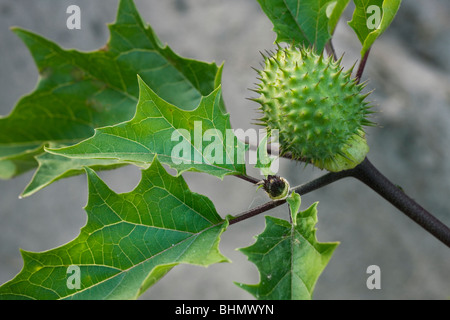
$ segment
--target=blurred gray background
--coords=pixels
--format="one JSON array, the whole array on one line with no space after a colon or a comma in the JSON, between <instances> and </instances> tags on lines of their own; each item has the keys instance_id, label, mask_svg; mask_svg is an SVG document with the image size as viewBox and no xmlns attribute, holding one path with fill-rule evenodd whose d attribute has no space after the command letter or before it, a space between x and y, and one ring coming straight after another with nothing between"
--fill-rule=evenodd
<instances>
[{"instance_id":1,"label":"blurred gray background","mask_svg":"<svg viewBox=\"0 0 450 320\"><path fill-rule=\"evenodd\" d=\"M404 0L397 17L387 33L378 40L372 50L363 78L370 81L368 87L377 89L370 97L378 112L373 119L380 127L368 129L369 158L382 172L446 224L450 225L450 3L446 0ZM302 197L302 209L319 200L319 219L317 236L320 241L341 241L340 245L317 283L314 299L448 299L450 295L450 253L448 248L422 229L375 193L357 181L347 179ZM272 25L255 0L135 0L143 19L151 24L161 40L182 56L220 64L224 60L223 92L233 127L247 129L254 118L257 105L245 98L254 96L247 88L252 88L256 75L250 67L258 67L261 60L259 50L274 49ZM29 29L57 42L63 47L91 51L103 46L109 38L106 24L115 20L118 0L59 0L0 0L0 115L7 115L21 96L32 91L39 76L27 48L8 28L14 25ZM86 221L84 209L87 199L86 177L79 176L57 182L28 198L19 200L18 196L32 177L32 171L14 179L0 182L0 284L10 280L20 271L22 264L19 248L30 251L43 251L63 244L75 238ZM251 295L238 288L233 282L258 283L258 271L236 248L248 246L254 242L253 236L264 230L264 214L229 227L222 239L220 250L233 261L204 268L186 265L176 267L158 283L143 295L141 299L252 299ZM221 215L238 213L268 200L263 192L256 193L253 186L236 178L227 177L222 181L204 174L186 173L185 177L192 190L211 197ZM350 67L359 57L360 44L347 23L352 11L350 6L337 28L334 43L338 56L345 52L344 63ZM140 179L140 171L132 166L99 174L117 192L131 191ZM294 185L303 183L324 173L319 170L283 160L281 173ZM67 30L66 25L66 9L71 3L81 7L81 30ZM368 290L366 268L374 264L381 268L381 290ZM285 205L266 213L287 219L288 210ZM249 173L257 177L258 172L250 168Z\"/></svg>"}]
</instances>

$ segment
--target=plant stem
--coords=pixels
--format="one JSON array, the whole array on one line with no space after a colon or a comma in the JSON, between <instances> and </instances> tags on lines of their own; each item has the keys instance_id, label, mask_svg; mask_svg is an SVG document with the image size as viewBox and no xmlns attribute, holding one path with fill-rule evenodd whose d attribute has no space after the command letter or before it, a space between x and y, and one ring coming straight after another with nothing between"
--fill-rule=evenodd
<instances>
[{"instance_id":1,"label":"plant stem","mask_svg":"<svg viewBox=\"0 0 450 320\"><path fill-rule=\"evenodd\" d=\"M368 186L422 227L450 248L450 230L447 226L418 204L376 169L366 157L365 160L353 169L337 172L331 172L311 181L297 187L291 189L291 191L303 195L332 183L346 177L353 177L359 180ZM246 211L236 216L230 220L230 225L257 215L286 203L286 200L278 200L276 201L271 201ZM249 177L249 178L240 177L255 184L257 179Z\"/></svg>"},{"instance_id":2,"label":"plant stem","mask_svg":"<svg viewBox=\"0 0 450 320\"><path fill-rule=\"evenodd\" d=\"M235 177L236 177L249 182L255 184L261 181L261 179L258 179L251 176L245 175L235 175Z\"/></svg>"},{"instance_id":3,"label":"plant stem","mask_svg":"<svg viewBox=\"0 0 450 320\"><path fill-rule=\"evenodd\" d=\"M253 208L246 211L230 219L229 224L230 225L234 224L252 217L269 210L286 203L286 200L280 200L276 201L271 201Z\"/></svg>"},{"instance_id":4,"label":"plant stem","mask_svg":"<svg viewBox=\"0 0 450 320\"><path fill-rule=\"evenodd\" d=\"M373 166L367 158L364 161L352 170L352 176L364 183L379 194L397 208L450 248L450 229L430 213L405 194L403 191L390 181Z\"/></svg>"},{"instance_id":5,"label":"plant stem","mask_svg":"<svg viewBox=\"0 0 450 320\"><path fill-rule=\"evenodd\" d=\"M318 189L343 178L351 175L351 170L334 173L332 172L324 175L314 180L291 189L292 191L302 195L306 194L310 192ZM248 210L232 218L229 222L230 225L247 219L286 203L286 200L277 200L275 201L271 201Z\"/></svg>"},{"instance_id":6,"label":"plant stem","mask_svg":"<svg viewBox=\"0 0 450 320\"><path fill-rule=\"evenodd\" d=\"M359 65L355 78L357 81L357 83L359 83L361 79L363 72L365 68L366 64L370 51L371 48L369 48L366 52L364 56Z\"/></svg>"},{"instance_id":7,"label":"plant stem","mask_svg":"<svg viewBox=\"0 0 450 320\"><path fill-rule=\"evenodd\" d=\"M296 159L292 157L292 153L290 152L286 152L281 155L280 156L280 151L277 147L276 150L272 150L272 145L268 144L267 147L267 153L270 155L278 156L290 160L300 161L304 162L307 160L300 158ZM257 151L259 147L249 142L241 140L241 141L249 146L251 150Z\"/></svg>"}]
</instances>

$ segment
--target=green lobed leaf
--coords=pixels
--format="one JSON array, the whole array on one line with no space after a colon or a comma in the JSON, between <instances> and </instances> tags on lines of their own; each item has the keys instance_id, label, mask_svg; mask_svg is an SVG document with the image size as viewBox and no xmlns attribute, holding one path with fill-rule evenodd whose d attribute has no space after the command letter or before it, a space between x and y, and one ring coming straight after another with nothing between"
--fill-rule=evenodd
<instances>
[{"instance_id":1,"label":"green lobed leaf","mask_svg":"<svg viewBox=\"0 0 450 320\"><path fill-rule=\"evenodd\" d=\"M112 159L140 164L150 164L156 153L161 162L169 165L180 173L187 170L205 172L221 178L227 174L245 174L245 163L239 163L239 156L245 148L231 130L229 114L224 114L220 108L221 94L220 87L207 96L202 98L197 108L191 111L185 111L163 100L139 78L140 90L140 96L135 117L131 120L117 125L96 129L94 136L73 146L59 149L47 149L48 152L69 157L83 159Z\"/></svg>"},{"instance_id":2,"label":"green lobed leaf","mask_svg":"<svg viewBox=\"0 0 450 320\"><path fill-rule=\"evenodd\" d=\"M8 157L0 160L0 179L9 179L19 175L32 169L37 166L37 161L34 157L44 152L42 145L40 146L35 149L31 149L21 154L11 155Z\"/></svg>"},{"instance_id":3,"label":"green lobed leaf","mask_svg":"<svg viewBox=\"0 0 450 320\"><path fill-rule=\"evenodd\" d=\"M185 110L190 110L196 107L204 95L208 95L219 86L221 72L215 63L210 64L180 57L167 46L162 45L151 27L144 24L140 17L132 0L120 0L116 23L109 25L110 38L106 46L94 52L81 52L74 50L66 50L37 34L18 28L12 30L21 38L30 51L38 68L40 77L36 89L20 99L11 113L5 117L0 117L0 178L9 178L35 167L38 162L29 155L49 143L66 145L78 142L91 136L95 128L119 123L130 119L134 115L139 91L136 74L146 81L159 96ZM61 158L61 168L68 164ZM57 165L54 157L52 165ZM221 108L225 109L222 100ZM41 158L41 164L46 160Z\"/></svg>"},{"instance_id":4,"label":"green lobed leaf","mask_svg":"<svg viewBox=\"0 0 450 320\"><path fill-rule=\"evenodd\" d=\"M16 277L0 287L0 299L135 299L168 272L173 267L180 264L192 264L202 266L229 261L219 251L218 244L222 233L229 223L218 215L212 203L207 197L191 192L182 177L174 177L167 173L156 158L147 170L143 171L141 183L130 193L116 194L98 177L92 169L86 168L89 188L89 199L86 208L88 219L77 238L61 247L39 253L23 251L24 267ZM80 288L72 288L67 285L70 281L69 265L79 267Z\"/></svg>"},{"instance_id":5,"label":"green lobed leaf","mask_svg":"<svg viewBox=\"0 0 450 320\"><path fill-rule=\"evenodd\" d=\"M297 44L308 47L314 47L317 52L321 53L327 43L330 39L339 18L345 8L347 1L337 0L338 1L328 0L258 0L262 9L274 25L274 30L277 35L276 41Z\"/></svg>"},{"instance_id":6,"label":"green lobed leaf","mask_svg":"<svg viewBox=\"0 0 450 320\"><path fill-rule=\"evenodd\" d=\"M27 197L46 187L52 183L61 179L84 173L85 172L84 167L88 166L94 170L99 170L114 169L126 165L126 163L111 159L82 159L68 158L63 156L47 153L43 153L35 157L39 165L32 179L21 194L21 197Z\"/></svg>"},{"instance_id":7,"label":"green lobed leaf","mask_svg":"<svg viewBox=\"0 0 450 320\"><path fill-rule=\"evenodd\" d=\"M260 283L251 285L243 284L237 284L259 299L282 300L311 299L316 282L321 273L328 263L338 243L321 243L317 241L315 226L317 222L317 202L301 213L297 211L300 207L300 196L294 192L287 200L291 208L292 224L282 219L266 216L266 228L257 238L256 242L250 246L239 250L245 254L251 262L255 263L260 273Z\"/></svg>"},{"instance_id":8,"label":"green lobed leaf","mask_svg":"<svg viewBox=\"0 0 450 320\"><path fill-rule=\"evenodd\" d=\"M260 169L260 173L265 176L271 175L275 175L278 168L272 168L274 161L279 161L279 156L277 155L269 154L267 150L267 146L273 142L272 137L266 134L262 139L257 147L256 152L256 163L254 167Z\"/></svg>"},{"instance_id":9,"label":"green lobed leaf","mask_svg":"<svg viewBox=\"0 0 450 320\"><path fill-rule=\"evenodd\" d=\"M378 37L385 32L393 20L401 4L401 0L354 0L355 8L351 21L348 23L358 37L362 45L361 54L361 58L365 55ZM379 25L373 29L373 23L377 21L379 17Z\"/></svg>"},{"instance_id":10,"label":"green lobed leaf","mask_svg":"<svg viewBox=\"0 0 450 320\"><path fill-rule=\"evenodd\" d=\"M327 8L327 17L329 18L328 25L329 29L329 33L332 35L334 32L338 22L342 14L346 8L350 0L336 0L329 4Z\"/></svg>"}]
</instances>

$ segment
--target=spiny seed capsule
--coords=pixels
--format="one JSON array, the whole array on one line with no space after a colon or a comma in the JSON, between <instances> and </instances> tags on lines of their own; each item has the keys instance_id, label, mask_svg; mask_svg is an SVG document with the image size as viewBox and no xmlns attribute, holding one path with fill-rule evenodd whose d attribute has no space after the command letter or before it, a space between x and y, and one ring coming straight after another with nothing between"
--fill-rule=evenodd
<instances>
[{"instance_id":1,"label":"spiny seed capsule","mask_svg":"<svg viewBox=\"0 0 450 320\"><path fill-rule=\"evenodd\" d=\"M261 117L257 123L266 127L269 133L274 129L278 129L281 154L291 153L292 157L312 164L320 168L335 172L352 168L362 162L369 150L365 137L363 126L374 125L367 118L371 113L369 103L364 101L368 94L361 93L366 84L358 84L356 80L351 78L352 69L344 72L341 63L342 58L338 61L318 55L309 49L292 47L280 48L270 57L265 57L264 70L258 70L260 82L256 91L261 95L253 100L260 104Z\"/></svg>"}]
</instances>

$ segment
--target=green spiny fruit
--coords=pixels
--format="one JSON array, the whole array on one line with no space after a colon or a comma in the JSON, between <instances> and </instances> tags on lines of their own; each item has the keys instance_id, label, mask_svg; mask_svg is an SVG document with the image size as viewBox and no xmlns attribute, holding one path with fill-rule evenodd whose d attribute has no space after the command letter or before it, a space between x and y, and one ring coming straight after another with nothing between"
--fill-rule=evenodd
<instances>
[{"instance_id":1,"label":"green spiny fruit","mask_svg":"<svg viewBox=\"0 0 450 320\"><path fill-rule=\"evenodd\" d=\"M255 91L261 95L253 100L260 104L260 110L263 115L259 120L259 124L267 127L269 133L278 128L281 155L290 153L292 157L312 164L320 168L335 172L352 168L363 161L369 150L365 137L363 126L374 124L366 118L371 113L370 106L364 100L368 94L360 93L366 84L358 84L356 80L351 77L352 68L344 73L341 64L342 57L339 61L317 55L310 49L290 47L284 49L279 47L276 53L269 57L264 56L265 64L263 71L258 70L260 83Z\"/></svg>"}]
</instances>

